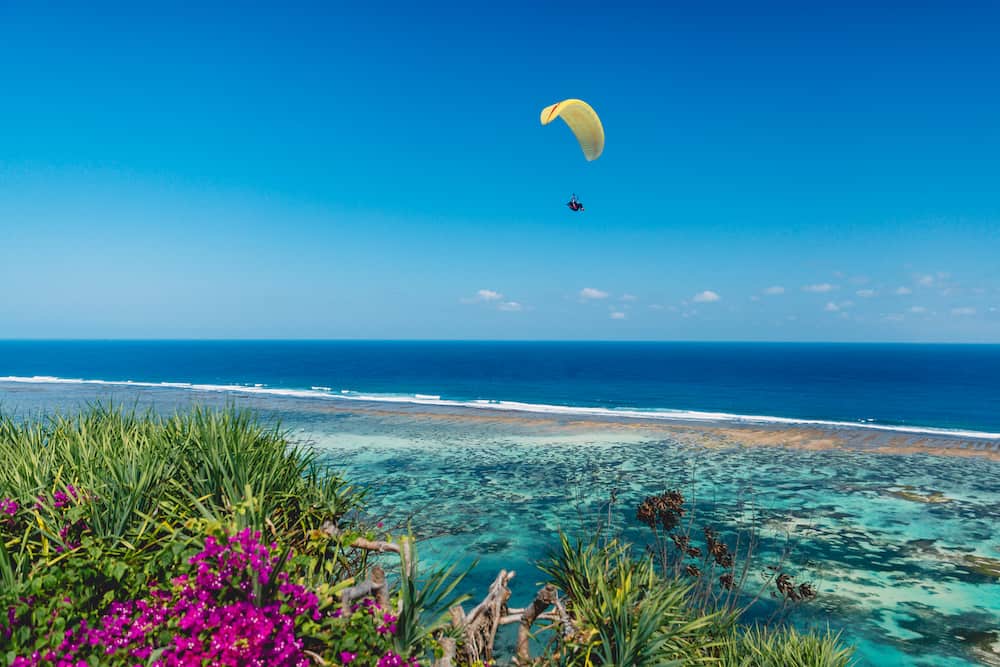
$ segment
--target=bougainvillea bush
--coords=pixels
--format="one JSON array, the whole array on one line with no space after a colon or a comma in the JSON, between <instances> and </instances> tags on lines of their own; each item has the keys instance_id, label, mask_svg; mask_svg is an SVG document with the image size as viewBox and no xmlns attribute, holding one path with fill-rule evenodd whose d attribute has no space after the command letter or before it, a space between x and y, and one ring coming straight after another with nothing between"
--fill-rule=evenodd
<instances>
[{"instance_id":1,"label":"bougainvillea bush","mask_svg":"<svg viewBox=\"0 0 1000 667\"><path fill-rule=\"evenodd\" d=\"M184 561L170 581L150 582L145 594L135 599L114 601L88 619L68 596L45 606L41 618L35 613L37 598L27 597L8 607L3 634L15 647L7 659L14 667L147 664L159 667L191 667L200 665L306 667L313 658L360 666L418 665L416 658L404 658L393 651L396 616L368 597L344 607L334 602L333 587L320 585L316 592L291 579L296 563L283 558L276 543L265 544L260 534L247 528L234 534L207 535L202 549Z\"/></svg>"},{"instance_id":2,"label":"bougainvillea bush","mask_svg":"<svg viewBox=\"0 0 1000 667\"><path fill-rule=\"evenodd\" d=\"M99 408L75 417L28 423L0 420L0 459L11 464L0 468L0 663L18 666L147 665L287 665L332 664L379 667L417 664L435 648L430 640L399 648L396 612L368 597L343 606L339 593L365 574L366 555L345 545L366 532L356 518L363 495L321 466L310 452L290 446L279 431L266 429L244 413L198 411L170 418Z\"/></svg>"}]
</instances>

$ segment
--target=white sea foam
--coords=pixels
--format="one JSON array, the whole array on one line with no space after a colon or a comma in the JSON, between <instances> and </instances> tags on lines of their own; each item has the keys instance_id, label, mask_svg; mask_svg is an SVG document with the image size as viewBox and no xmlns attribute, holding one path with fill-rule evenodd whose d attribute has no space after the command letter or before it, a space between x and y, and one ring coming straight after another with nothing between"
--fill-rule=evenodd
<instances>
[{"instance_id":1,"label":"white sea foam","mask_svg":"<svg viewBox=\"0 0 1000 667\"><path fill-rule=\"evenodd\" d=\"M275 388L262 385L231 385L176 382L144 382L127 380L123 381L42 376L0 376L0 383L100 385L176 389L205 392L225 392L298 398L407 404L574 416L590 416L611 418L671 421L686 421L799 426L844 427L915 434L996 440L1000 440L1000 433L960 429L879 424L867 419L853 422L686 410L664 409L607 408L540 404L487 399L467 400L442 399L439 395L419 394L383 394L357 392L345 389L334 395L328 387L313 387L309 389Z\"/></svg>"}]
</instances>

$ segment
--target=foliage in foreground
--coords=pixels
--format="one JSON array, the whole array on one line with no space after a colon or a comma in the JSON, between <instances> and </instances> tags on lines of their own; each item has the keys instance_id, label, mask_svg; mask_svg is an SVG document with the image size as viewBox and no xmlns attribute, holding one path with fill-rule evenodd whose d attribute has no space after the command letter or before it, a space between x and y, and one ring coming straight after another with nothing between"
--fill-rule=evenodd
<instances>
[{"instance_id":1,"label":"foliage in foreground","mask_svg":"<svg viewBox=\"0 0 1000 667\"><path fill-rule=\"evenodd\" d=\"M385 667L415 663L434 647L420 625L425 611L416 605L409 610L407 635L400 643L397 613L370 597L344 604L339 594L367 570L365 554L349 547L363 532L354 518L363 496L321 465L312 452L289 445L279 430L265 428L245 413L195 411L169 418L98 408L77 416L30 422L0 421L0 585L0 655L10 665L309 665L312 661Z\"/></svg>"},{"instance_id":2,"label":"foliage in foreground","mask_svg":"<svg viewBox=\"0 0 1000 667\"><path fill-rule=\"evenodd\" d=\"M22 667L121 665L267 665L303 667L315 664L385 667L426 665L441 657L444 645L463 636L450 626L449 609L464 598L455 595L463 577L452 568L419 576L415 551L409 551L409 567L401 567L393 590L351 592L372 580L373 564L356 542L377 537L358 521L364 494L321 465L313 452L290 445L279 430L264 428L247 413L195 411L167 418L99 407L79 415L24 422L0 419L0 590L0 663ZM842 667L850 658L836 638L736 627L726 610L709 613L691 600L692 583L662 571L651 558L634 558L628 546L617 542L574 543L563 536L558 552L543 566L565 607L565 616L534 628L547 643L538 665L607 665L716 664L745 667L788 664ZM459 651L453 664L485 664Z\"/></svg>"},{"instance_id":3,"label":"foliage in foreground","mask_svg":"<svg viewBox=\"0 0 1000 667\"><path fill-rule=\"evenodd\" d=\"M550 645L549 663L568 666L615 665L685 665L714 664L723 667L848 667L853 649L842 646L837 635L800 634L793 629L739 628L734 615L725 609L704 614L690 596L694 586L684 578L664 579L657 574L655 561L649 556L637 559L631 556L629 546L613 540L606 542L574 543L562 535L560 549L541 568L566 597L566 607L574 622L573 632L566 638Z\"/></svg>"},{"instance_id":4,"label":"foliage in foreground","mask_svg":"<svg viewBox=\"0 0 1000 667\"><path fill-rule=\"evenodd\" d=\"M799 665L815 667L846 667L851 664L852 649L842 645L839 635L828 633L823 635L798 633L794 628L769 629L755 626L735 633L726 641L720 657L720 667L786 667L792 665Z\"/></svg>"},{"instance_id":5,"label":"foliage in foreground","mask_svg":"<svg viewBox=\"0 0 1000 667\"><path fill-rule=\"evenodd\" d=\"M576 622L574 636L558 651L560 665L659 665L676 661L680 664L692 664L704 661L717 644L708 631L717 619L714 615L694 616L685 601L688 586L678 581L667 581L659 578L650 559L633 559L626 546L613 541L604 545L575 543L562 536L560 551L542 569L568 598L567 608Z\"/></svg>"}]
</instances>

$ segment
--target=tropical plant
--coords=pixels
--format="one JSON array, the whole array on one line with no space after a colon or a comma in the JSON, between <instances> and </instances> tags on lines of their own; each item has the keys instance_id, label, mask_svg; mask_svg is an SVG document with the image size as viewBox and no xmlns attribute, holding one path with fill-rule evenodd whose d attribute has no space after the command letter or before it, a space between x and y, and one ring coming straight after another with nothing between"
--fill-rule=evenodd
<instances>
[{"instance_id":1,"label":"tropical plant","mask_svg":"<svg viewBox=\"0 0 1000 667\"><path fill-rule=\"evenodd\" d=\"M560 550L541 568L568 598L567 608L576 623L575 632L555 650L560 665L646 665L695 664L709 660L711 650L719 642L708 632L715 620L714 615L694 616L689 610L686 597L689 586L682 582L660 579L650 558L633 558L628 546L614 540L604 543L571 542L565 535L560 535Z\"/></svg>"},{"instance_id":2,"label":"tropical plant","mask_svg":"<svg viewBox=\"0 0 1000 667\"><path fill-rule=\"evenodd\" d=\"M406 550L410 558L401 566L398 592L399 600L399 612L394 639L397 651L403 655L418 656L419 650L430 642L434 636L447 628L450 620L449 610L468 599L469 595L456 595L455 591L474 565L463 572L456 573L457 564L433 571L424 577L419 576L416 546L411 544Z\"/></svg>"},{"instance_id":3,"label":"tropical plant","mask_svg":"<svg viewBox=\"0 0 1000 667\"><path fill-rule=\"evenodd\" d=\"M753 626L733 634L725 644L719 658L720 667L786 667L791 665L806 667L847 667L852 664L853 647L843 645L839 635L828 631L824 634L812 633L806 634L789 627L774 629L761 626Z\"/></svg>"}]
</instances>

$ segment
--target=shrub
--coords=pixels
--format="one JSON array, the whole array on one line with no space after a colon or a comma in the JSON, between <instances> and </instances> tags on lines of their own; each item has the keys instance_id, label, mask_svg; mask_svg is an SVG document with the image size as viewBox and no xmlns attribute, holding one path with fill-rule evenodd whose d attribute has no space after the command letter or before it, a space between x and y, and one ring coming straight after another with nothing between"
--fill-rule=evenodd
<instances>
[{"instance_id":1,"label":"shrub","mask_svg":"<svg viewBox=\"0 0 1000 667\"><path fill-rule=\"evenodd\" d=\"M720 667L785 667L789 665L800 665L810 667L846 667L851 664L853 649L842 644L839 635L828 632L822 635L800 633L793 628L770 629L765 627L753 626L731 636L725 644L720 656Z\"/></svg>"},{"instance_id":2,"label":"shrub","mask_svg":"<svg viewBox=\"0 0 1000 667\"><path fill-rule=\"evenodd\" d=\"M681 582L660 579L650 558L634 559L627 546L612 540L606 544L571 542L561 535L561 549L541 568L568 598L567 608L576 623L573 635L558 648L559 665L652 665L681 660L688 665L708 660L708 651L718 643L708 632L715 619L713 615L694 616L689 609L686 598L689 586Z\"/></svg>"}]
</instances>

